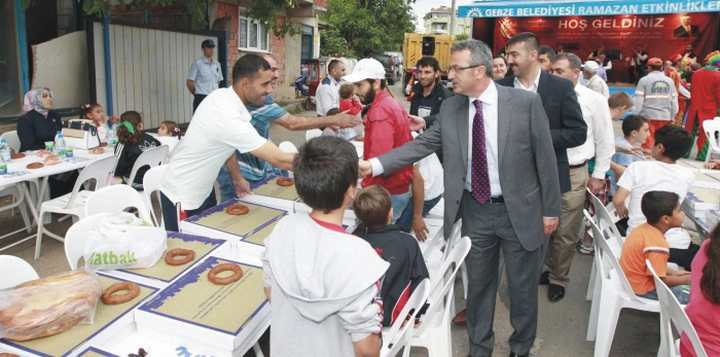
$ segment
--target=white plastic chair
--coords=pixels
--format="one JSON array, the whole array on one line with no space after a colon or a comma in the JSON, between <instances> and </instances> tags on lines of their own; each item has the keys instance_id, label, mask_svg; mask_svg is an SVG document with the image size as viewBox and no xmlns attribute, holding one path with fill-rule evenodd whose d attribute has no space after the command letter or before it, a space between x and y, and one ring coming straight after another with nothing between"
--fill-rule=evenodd
<instances>
[{"instance_id":1,"label":"white plastic chair","mask_svg":"<svg viewBox=\"0 0 720 357\"><path fill-rule=\"evenodd\" d=\"M80 258L82 258L84 254L85 242L89 232L94 227L96 215L92 215L84 218L73 224L66 233L64 244L65 251L70 270L74 270L78 268Z\"/></svg>"},{"instance_id":2,"label":"white plastic chair","mask_svg":"<svg viewBox=\"0 0 720 357\"><path fill-rule=\"evenodd\" d=\"M44 214L49 213L55 213L76 216L79 220L85 216L85 205L88 198L93 192L86 190L80 190L84 183L91 180L95 180L95 190L105 187L113 174L115 166L115 157L110 157L93 162L80 172L79 176L76 181L72 192L48 201L46 201L41 204L38 220L38 227L36 236L35 259L39 258L40 255L43 233L59 241L63 242L64 238L47 230L42 223Z\"/></svg>"},{"instance_id":3,"label":"white plastic chair","mask_svg":"<svg viewBox=\"0 0 720 357\"><path fill-rule=\"evenodd\" d=\"M143 194L145 198L146 204L150 211L151 216L156 226L160 227L164 227L164 222L162 222L162 213L159 218L155 214L153 207L153 196L157 196L157 201L161 203L159 192L168 166L161 165L149 169L145 174L143 178Z\"/></svg>"},{"instance_id":4,"label":"white plastic chair","mask_svg":"<svg viewBox=\"0 0 720 357\"><path fill-rule=\"evenodd\" d=\"M0 138L5 139L5 140L11 149L15 152L19 152L21 145L21 144L17 131L12 130L14 131L9 131L4 133L0 135Z\"/></svg>"},{"instance_id":5,"label":"white plastic chair","mask_svg":"<svg viewBox=\"0 0 720 357\"><path fill-rule=\"evenodd\" d=\"M149 149L140 154L136 160L135 164L134 164L127 182L130 186L135 182L135 178L139 169L143 167L148 166L152 168L161 164L165 162L168 156L169 150L168 146L164 145Z\"/></svg>"},{"instance_id":6,"label":"white plastic chair","mask_svg":"<svg viewBox=\"0 0 720 357\"><path fill-rule=\"evenodd\" d=\"M709 146L709 150L705 157L705 161L708 162L710 159L713 153L720 154L720 145L717 137L720 133L720 117L716 117L711 120L706 120L702 122L704 132Z\"/></svg>"},{"instance_id":7,"label":"white plastic chair","mask_svg":"<svg viewBox=\"0 0 720 357\"><path fill-rule=\"evenodd\" d=\"M28 213L28 208L25 201L25 197L20 190L23 189L16 184L3 187L0 187L0 197L12 196L12 201L9 205L0 206L0 212L11 210L11 214L15 215L13 211L17 208L21 215L24 224L23 228L18 229L4 234L0 236L0 240L10 237L24 230L28 233L31 232L33 224ZM0 250L4 250L12 247L19 243L28 240L26 239L23 240L1 248Z\"/></svg>"},{"instance_id":8,"label":"white plastic chair","mask_svg":"<svg viewBox=\"0 0 720 357\"><path fill-rule=\"evenodd\" d=\"M282 141L278 146L279 150L286 153L298 153L298 150L296 146L291 142L287 141Z\"/></svg>"},{"instance_id":9,"label":"white plastic chair","mask_svg":"<svg viewBox=\"0 0 720 357\"><path fill-rule=\"evenodd\" d=\"M22 283L33 280L38 279L38 275L32 266L24 260L18 257L9 255L0 255L0 271L2 271L2 278L0 278L0 289L12 288Z\"/></svg>"},{"instance_id":10,"label":"white plastic chair","mask_svg":"<svg viewBox=\"0 0 720 357\"><path fill-rule=\"evenodd\" d=\"M451 321L454 314L453 307L455 278L471 248L471 240L467 237L462 237L450 248L450 252L439 270L435 270L439 276L433 280L430 289L430 295L428 299L429 306L420 324L415 326L410 346L428 349L428 355L434 357L452 357Z\"/></svg>"},{"instance_id":11,"label":"white plastic chair","mask_svg":"<svg viewBox=\"0 0 720 357\"><path fill-rule=\"evenodd\" d=\"M125 211L129 208L133 208L137 209L140 218L148 223L154 224L150 211L142 195L130 186L121 184L122 185L113 185L102 188L92 193L88 198L85 207L85 217L99 213L119 213Z\"/></svg>"},{"instance_id":12,"label":"white plastic chair","mask_svg":"<svg viewBox=\"0 0 720 357\"><path fill-rule=\"evenodd\" d=\"M410 346L409 344L417 314L425 303L428 297L430 284L428 279L424 279L420 284L418 284L394 322L390 327L383 331L383 344L380 351L380 357L393 357L398 355L402 351L402 357L409 357L410 353Z\"/></svg>"},{"instance_id":13,"label":"white plastic chair","mask_svg":"<svg viewBox=\"0 0 720 357\"><path fill-rule=\"evenodd\" d=\"M595 247L595 254L599 254L599 264L597 264L599 284L595 290L591 308L591 315L589 320L586 339L590 341L595 340L594 357L605 357L609 355L620 313L623 308L629 308L642 311L653 312L660 312L660 306L658 301L637 296L632 289L619 263L618 257L610 247L607 239L594 239ZM602 233L597 225L590 221L594 237L601 237Z\"/></svg>"},{"instance_id":14,"label":"white plastic chair","mask_svg":"<svg viewBox=\"0 0 720 357\"><path fill-rule=\"evenodd\" d=\"M322 135L322 131L319 129L310 129L306 131L306 141L309 141L314 138L318 137Z\"/></svg>"},{"instance_id":15,"label":"white plastic chair","mask_svg":"<svg viewBox=\"0 0 720 357\"><path fill-rule=\"evenodd\" d=\"M607 208L592 192L588 190L591 203L595 212L595 216L589 217L588 219L596 223L606 239L615 238L611 240L610 247L614 249L617 256L621 251L624 239L615 225L616 220ZM586 300L592 300L594 290L597 286L597 276L596 265L593 263L586 293ZM598 256L594 256L593 259L596 260Z\"/></svg>"},{"instance_id":16,"label":"white plastic chair","mask_svg":"<svg viewBox=\"0 0 720 357\"><path fill-rule=\"evenodd\" d=\"M675 357L680 356L679 350L676 345L672 330L673 325L680 336L685 335L691 343L696 357L706 357L708 356L696 331L684 309L672 292L668 287L658 276L650 262L646 260L647 269L652 273L654 279L660 307L661 341L657 357Z\"/></svg>"}]
</instances>

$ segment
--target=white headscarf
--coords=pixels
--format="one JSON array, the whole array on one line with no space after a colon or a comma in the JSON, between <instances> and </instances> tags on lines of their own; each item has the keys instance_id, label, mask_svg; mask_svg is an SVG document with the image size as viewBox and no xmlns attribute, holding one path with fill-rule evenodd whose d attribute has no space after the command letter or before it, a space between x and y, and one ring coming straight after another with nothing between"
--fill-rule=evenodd
<instances>
[{"instance_id":1,"label":"white headscarf","mask_svg":"<svg viewBox=\"0 0 720 357\"><path fill-rule=\"evenodd\" d=\"M51 108L46 108L43 106L42 95L46 90L50 97L54 97L53 92L48 88L41 88L33 89L27 92L24 97L24 101L22 111L23 114L28 112L34 110L47 117L48 111Z\"/></svg>"}]
</instances>

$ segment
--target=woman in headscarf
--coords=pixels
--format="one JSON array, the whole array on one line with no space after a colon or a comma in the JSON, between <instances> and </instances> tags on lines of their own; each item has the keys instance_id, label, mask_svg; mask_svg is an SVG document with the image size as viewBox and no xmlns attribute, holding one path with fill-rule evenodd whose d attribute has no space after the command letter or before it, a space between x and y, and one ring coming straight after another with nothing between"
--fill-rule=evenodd
<instances>
[{"instance_id":1,"label":"woman in headscarf","mask_svg":"<svg viewBox=\"0 0 720 357\"><path fill-rule=\"evenodd\" d=\"M23 109L28 111L20 117L17 123L17 131L21 144L20 151L43 149L45 141L53 141L56 133L62 129L62 122L60 116L56 113L52 111L53 105L53 94L51 90L47 88L40 88L29 91L25 97L25 105Z\"/></svg>"}]
</instances>

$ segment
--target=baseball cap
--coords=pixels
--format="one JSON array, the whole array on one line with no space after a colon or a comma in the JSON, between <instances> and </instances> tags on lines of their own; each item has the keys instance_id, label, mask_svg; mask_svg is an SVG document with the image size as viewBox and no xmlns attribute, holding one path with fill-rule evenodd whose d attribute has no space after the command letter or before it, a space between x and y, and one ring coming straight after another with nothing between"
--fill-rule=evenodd
<instances>
[{"instance_id":1,"label":"baseball cap","mask_svg":"<svg viewBox=\"0 0 720 357\"><path fill-rule=\"evenodd\" d=\"M583 69L586 69L595 72L600 68L600 65L595 61L586 61L582 66Z\"/></svg>"},{"instance_id":2,"label":"baseball cap","mask_svg":"<svg viewBox=\"0 0 720 357\"><path fill-rule=\"evenodd\" d=\"M201 48L215 48L215 44L213 40L209 39L205 40L204 40L201 45Z\"/></svg>"},{"instance_id":3,"label":"baseball cap","mask_svg":"<svg viewBox=\"0 0 720 357\"><path fill-rule=\"evenodd\" d=\"M653 66L662 66L663 64L663 60L657 57L653 57L648 60L647 64Z\"/></svg>"},{"instance_id":4,"label":"baseball cap","mask_svg":"<svg viewBox=\"0 0 720 357\"><path fill-rule=\"evenodd\" d=\"M377 60L372 58L364 58L359 61L354 67L352 73L341 78L345 81L354 83L362 81L366 79L385 79L385 69L383 65Z\"/></svg>"}]
</instances>

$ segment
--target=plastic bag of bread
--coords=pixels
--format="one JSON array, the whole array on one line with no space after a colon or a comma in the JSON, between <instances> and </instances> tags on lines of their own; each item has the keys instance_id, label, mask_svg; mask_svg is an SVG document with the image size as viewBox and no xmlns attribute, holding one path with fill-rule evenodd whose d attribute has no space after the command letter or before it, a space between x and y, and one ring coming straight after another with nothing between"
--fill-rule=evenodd
<instances>
[{"instance_id":1,"label":"plastic bag of bread","mask_svg":"<svg viewBox=\"0 0 720 357\"><path fill-rule=\"evenodd\" d=\"M94 317L97 303L102 293L102 287L96 276L92 273L81 271L73 271L27 282L10 289L0 290L0 338L18 341L25 341L57 334L68 330L80 323L92 324Z\"/></svg>"},{"instance_id":2,"label":"plastic bag of bread","mask_svg":"<svg viewBox=\"0 0 720 357\"><path fill-rule=\"evenodd\" d=\"M167 233L162 229L155 227L131 214L125 212L118 214L98 214L85 218L83 224L87 223L89 227L85 244L83 257L87 268L91 270L107 270L137 268L148 268L154 266L164 254L166 247Z\"/></svg>"}]
</instances>

